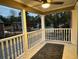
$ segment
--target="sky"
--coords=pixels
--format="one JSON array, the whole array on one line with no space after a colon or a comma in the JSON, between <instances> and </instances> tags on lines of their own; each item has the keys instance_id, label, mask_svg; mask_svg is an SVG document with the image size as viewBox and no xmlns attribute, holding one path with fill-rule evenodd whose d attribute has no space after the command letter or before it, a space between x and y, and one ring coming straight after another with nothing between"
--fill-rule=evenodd
<instances>
[{"instance_id":1,"label":"sky","mask_svg":"<svg viewBox=\"0 0 79 59\"><path fill-rule=\"evenodd\" d=\"M4 16L5 17L12 15L11 14L11 10L15 11L17 17L19 14L20 10L9 7L7 7L0 5L0 15Z\"/></svg>"},{"instance_id":2,"label":"sky","mask_svg":"<svg viewBox=\"0 0 79 59\"><path fill-rule=\"evenodd\" d=\"M5 16L3 17L7 17L11 15L11 10L15 11L16 15L15 13L15 16L18 16L20 11L20 10L9 7L4 6L0 5L0 15ZM31 13L29 11L29 15L32 16L37 16L37 14Z\"/></svg>"},{"instance_id":3,"label":"sky","mask_svg":"<svg viewBox=\"0 0 79 59\"><path fill-rule=\"evenodd\" d=\"M28 12L30 16L36 16L39 15L34 13Z\"/></svg>"}]
</instances>

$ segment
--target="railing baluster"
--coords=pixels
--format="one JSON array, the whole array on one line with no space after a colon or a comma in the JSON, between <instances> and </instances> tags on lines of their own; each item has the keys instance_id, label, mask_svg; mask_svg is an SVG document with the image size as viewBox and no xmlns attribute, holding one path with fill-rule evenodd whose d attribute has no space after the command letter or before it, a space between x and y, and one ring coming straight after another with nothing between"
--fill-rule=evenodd
<instances>
[{"instance_id":1,"label":"railing baluster","mask_svg":"<svg viewBox=\"0 0 79 59\"><path fill-rule=\"evenodd\" d=\"M49 35L49 30L48 33L48 41L49 39L50 36Z\"/></svg>"},{"instance_id":2,"label":"railing baluster","mask_svg":"<svg viewBox=\"0 0 79 59\"><path fill-rule=\"evenodd\" d=\"M55 40L57 40L56 29L55 30Z\"/></svg>"},{"instance_id":3,"label":"railing baluster","mask_svg":"<svg viewBox=\"0 0 79 59\"><path fill-rule=\"evenodd\" d=\"M56 29L57 31L57 41L58 39L58 29Z\"/></svg>"},{"instance_id":4,"label":"railing baluster","mask_svg":"<svg viewBox=\"0 0 79 59\"><path fill-rule=\"evenodd\" d=\"M63 42L64 40L64 29L63 31Z\"/></svg>"},{"instance_id":5,"label":"railing baluster","mask_svg":"<svg viewBox=\"0 0 79 59\"><path fill-rule=\"evenodd\" d=\"M17 39L17 57L19 54L19 47L18 36Z\"/></svg>"},{"instance_id":6,"label":"railing baluster","mask_svg":"<svg viewBox=\"0 0 79 59\"><path fill-rule=\"evenodd\" d=\"M61 29L59 29L59 40L63 40L61 38Z\"/></svg>"},{"instance_id":7,"label":"railing baluster","mask_svg":"<svg viewBox=\"0 0 79 59\"><path fill-rule=\"evenodd\" d=\"M54 29L51 30L53 31L52 34L53 35L52 38L54 38Z\"/></svg>"},{"instance_id":8,"label":"railing baluster","mask_svg":"<svg viewBox=\"0 0 79 59\"><path fill-rule=\"evenodd\" d=\"M69 41L71 41L71 33L72 35L71 30L70 28L69 32L70 30L69 34L69 38L70 36Z\"/></svg>"},{"instance_id":9,"label":"railing baluster","mask_svg":"<svg viewBox=\"0 0 79 59\"><path fill-rule=\"evenodd\" d=\"M10 41L11 52L11 56L12 58L10 59L14 59L13 53L12 42L12 38Z\"/></svg>"},{"instance_id":10,"label":"railing baluster","mask_svg":"<svg viewBox=\"0 0 79 59\"><path fill-rule=\"evenodd\" d=\"M70 35L71 33L70 32L71 30L69 28L68 33L68 41L72 40L70 38L71 36Z\"/></svg>"},{"instance_id":11,"label":"railing baluster","mask_svg":"<svg viewBox=\"0 0 79 59\"><path fill-rule=\"evenodd\" d=\"M58 40L60 40L59 35L60 35L59 32L59 27L58 30Z\"/></svg>"},{"instance_id":12,"label":"railing baluster","mask_svg":"<svg viewBox=\"0 0 79 59\"><path fill-rule=\"evenodd\" d=\"M59 39L59 29L57 29L58 31L58 41Z\"/></svg>"},{"instance_id":13,"label":"railing baluster","mask_svg":"<svg viewBox=\"0 0 79 59\"><path fill-rule=\"evenodd\" d=\"M46 42L48 39L48 37L46 29L45 31L45 36Z\"/></svg>"},{"instance_id":14,"label":"railing baluster","mask_svg":"<svg viewBox=\"0 0 79 59\"><path fill-rule=\"evenodd\" d=\"M16 38L14 38L14 47L15 55L14 53L16 59L17 56L16 47Z\"/></svg>"},{"instance_id":15,"label":"railing baluster","mask_svg":"<svg viewBox=\"0 0 79 59\"><path fill-rule=\"evenodd\" d=\"M58 29L56 29L57 31L57 41L58 39Z\"/></svg>"},{"instance_id":16,"label":"railing baluster","mask_svg":"<svg viewBox=\"0 0 79 59\"><path fill-rule=\"evenodd\" d=\"M54 40L56 40L56 30L54 28L54 35L55 33Z\"/></svg>"},{"instance_id":17,"label":"railing baluster","mask_svg":"<svg viewBox=\"0 0 79 59\"><path fill-rule=\"evenodd\" d=\"M2 52L3 59L5 59L4 47L4 42L1 42Z\"/></svg>"},{"instance_id":18,"label":"railing baluster","mask_svg":"<svg viewBox=\"0 0 79 59\"><path fill-rule=\"evenodd\" d=\"M49 31L47 31L48 33L47 32L48 36L48 41L49 39Z\"/></svg>"},{"instance_id":19,"label":"railing baluster","mask_svg":"<svg viewBox=\"0 0 79 59\"><path fill-rule=\"evenodd\" d=\"M62 38L62 42L63 40L63 30L61 28L61 30L62 34L61 32Z\"/></svg>"},{"instance_id":20,"label":"railing baluster","mask_svg":"<svg viewBox=\"0 0 79 59\"><path fill-rule=\"evenodd\" d=\"M22 54L24 51L24 36L21 37L22 43Z\"/></svg>"},{"instance_id":21,"label":"railing baluster","mask_svg":"<svg viewBox=\"0 0 79 59\"><path fill-rule=\"evenodd\" d=\"M7 58L10 59L9 52L9 48L8 44L9 46L8 41L7 39L6 43L7 53Z\"/></svg>"},{"instance_id":22,"label":"railing baluster","mask_svg":"<svg viewBox=\"0 0 79 59\"><path fill-rule=\"evenodd\" d=\"M68 40L68 32L69 30L67 28L67 42Z\"/></svg>"},{"instance_id":23,"label":"railing baluster","mask_svg":"<svg viewBox=\"0 0 79 59\"><path fill-rule=\"evenodd\" d=\"M59 27L58 30L58 40L60 40L59 37Z\"/></svg>"},{"instance_id":24,"label":"railing baluster","mask_svg":"<svg viewBox=\"0 0 79 59\"><path fill-rule=\"evenodd\" d=\"M18 55L20 55L20 51L19 42L20 44L19 39L20 39L19 36L17 40L18 44Z\"/></svg>"},{"instance_id":25,"label":"railing baluster","mask_svg":"<svg viewBox=\"0 0 79 59\"><path fill-rule=\"evenodd\" d=\"M56 36L55 37L57 41L57 29L55 29Z\"/></svg>"},{"instance_id":26,"label":"railing baluster","mask_svg":"<svg viewBox=\"0 0 79 59\"><path fill-rule=\"evenodd\" d=\"M68 34L67 28L66 30L66 42L67 40L67 36L68 38L67 32Z\"/></svg>"},{"instance_id":27,"label":"railing baluster","mask_svg":"<svg viewBox=\"0 0 79 59\"><path fill-rule=\"evenodd\" d=\"M68 29L68 41L70 41L70 37L69 39L70 36L69 31L70 33L70 29Z\"/></svg>"},{"instance_id":28,"label":"railing baluster","mask_svg":"<svg viewBox=\"0 0 79 59\"><path fill-rule=\"evenodd\" d=\"M51 40L50 35L49 33L49 40ZM49 32L50 34L50 31Z\"/></svg>"},{"instance_id":29,"label":"railing baluster","mask_svg":"<svg viewBox=\"0 0 79 59\"><path fill-rule=\"evenodd\" d=\"M22 54L22 40L20 36L20 54Z\"/></svg>"},{"instance_id":30,"label":"railing baluster","mask_svg":"<svg viewBox=\"0 0 79 59\"><path fill-rule=\"evenodd\" d=\"M66 40L66 28L65 30L65 42Z\"/></svg>"},{"instance_id":31,"label":"railing baluster","mask_svg":"<svg viewBox=\"0 0 79 59\"><path fill-rule=\"evenodd\" d=\"M65 40L65 28L64 30L64 42Z\"/></svg>"}]
</instances>

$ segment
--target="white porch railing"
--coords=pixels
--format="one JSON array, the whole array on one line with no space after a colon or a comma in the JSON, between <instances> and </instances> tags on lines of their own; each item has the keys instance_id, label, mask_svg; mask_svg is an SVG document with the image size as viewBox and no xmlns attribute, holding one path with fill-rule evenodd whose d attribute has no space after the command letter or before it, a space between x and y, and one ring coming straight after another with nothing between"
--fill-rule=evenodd
<instances>
[{"instance_id":1,"label":"white porch railing","mask_svg":"<svg viewBox=\"0 0 79 59\"><path fill-rule=\"evenodd\" d=\"M24 53L24 49L22 48L24 48L23 43L23 36L25 35L21 34L19 35L13 36L8 38L2 39L0 39L0 59L15 59L20 56Z\"/></svg>"},{"instance_id":2,"label":"white porch railing","mask_svg":"<svg viewBox=\"0 0 79 59\"><path fill-rule=\"evenodd\" d=\"M23 56L24 50L24 35L22 34L14 36L8 38L2 39L0 41L0 58L3 59L15 59L21 56L22 54ZM58 40L67 42L71 42L71 29L69 28L56 28L52 29L54 28L48 28L50 29L46 29L45 32L45 40L49 40L47 41L52 40L57 40L58 42ZM41 41L44 41L42 37L43 37L42 34L43 34L43 30L41 28L40 30L29 32L28 32L27 36L28 34L27 38L28 36L28 47L29 49L36 45Z\"/></svg>"},{"instance_id":3,"label":"white porch railing","mask_svg":"<svg viewBox=\"0 0 79 59\"><path fill-rule=\"evenodd\" d=\"M60 41L71 42L71 29L69 28L48 28L50 29L46 29L45 31L45 40L55 40ZM28 32L28 48L30 48L37 44L40 40L41 41L43 36L41 35L44 34L43 32L42 34L43 30L38 30L36 31Z\"/></svg>"},{"instance_id":4,"label":"white porch railing","mask_svg":"<svg viewBox=\"0 0 79 59\"><path fill-rule=\"evenodd\" d=\"M42 30L40 28L40 30L29 32L28 33L28 48L30 48L35 45L40 41L42 40Z\"/></svg>"},{"instance_id":5,"label":"white porch railing","mask_svg":"<svg viewBox=\"0 0 79 59\"><path fill-rule=\"evenodd\" d=\"M66 41L64 42L68 41L67 42L69 41L70 43L71 39L71 28L48 28L50 29L46 29L45 32L45 39L48 40L55 40Z\"/></svg>"}]
</instances>

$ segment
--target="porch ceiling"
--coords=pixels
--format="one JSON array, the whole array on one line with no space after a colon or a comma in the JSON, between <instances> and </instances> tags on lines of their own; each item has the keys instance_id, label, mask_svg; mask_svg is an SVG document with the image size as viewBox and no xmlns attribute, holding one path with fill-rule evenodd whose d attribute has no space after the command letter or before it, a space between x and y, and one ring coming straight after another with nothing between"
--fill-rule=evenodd
<instances>
[{"instance_id":1,"label":"porch ceiling","mask_svg":"<svg viewBox=\"0 0 79 59\"><path fill-rule=\"evenodd\" d=\"M10 1L11 3L14 2L14 1L18 3L15 4L20 3L21 3L20 6L22 7L21 5L23 4L23 6L26 10L27 8L27 11L31 11L36 12L42 14L48 14L48 13L60 11L65 10L73 9L77 1L78 0L50 0L53 1L63 1L65 3L60 5L51 4L51 6L49 8L45 9L41 7L41 4L43 3L39 2L33 0L7 0L8 3ZM4 1L6 0L1 0ZM11 2L11 1L12 1L13 2Z\"/></svg>"},{"instance_id":2,"label":"porch ceiling","mask_svg":"<svg viewBox=\"0 0 79 59\"><path fill-rule=\"evenodd\" d=\"M68 9L72 9L75 5L77 0L48 0L53 2L56 1L63 1L65 3L60 5L52 4L51 5L49 8L45 9L41 7L42 3L37 1L31 0L21 0L18 2L21 2L26 5L36 10L39 10L37 11L44 13L42 14L46 14L52 12L56 10L63 10L64 8L64 10ZM18 1L19 0L17 0L17 1Z\"/></svg>"}]
</instances>

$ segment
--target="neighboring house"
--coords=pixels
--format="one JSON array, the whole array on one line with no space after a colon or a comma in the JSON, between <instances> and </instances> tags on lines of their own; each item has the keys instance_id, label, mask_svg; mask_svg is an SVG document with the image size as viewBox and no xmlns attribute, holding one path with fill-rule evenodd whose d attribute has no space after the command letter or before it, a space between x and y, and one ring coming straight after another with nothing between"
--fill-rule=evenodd
<instances>
[{"instance_id":1,"label":"neighboring house","mask_svg":"<svg viewBox=\"0 0 79 59\"><path fill-rule=\"evenodd\" d=\"M70 25L71 24L66 23L65 24L61 24L57 27L60 28L71 28Z\"/></svg>"},{"instance_id":2,"label":"neighboring house","mask_svg":"<svg viewBox=\"0 0 79 59\"><path fill-rule=\"evenodd\" d=\"M0 38L4 37L4 23L0 18Z\"/></svg>"},{"instance_id":3,"label":"neighboring house","mask_svg":"<svg viewBox=\"0 0 79 59\"><path fill-rule=\"evenodd\" d=\"M16 31L22 31L22 23L20 22L13 22L12 27L13 25L13 30Z\"/></svg>"}]
</instances>

